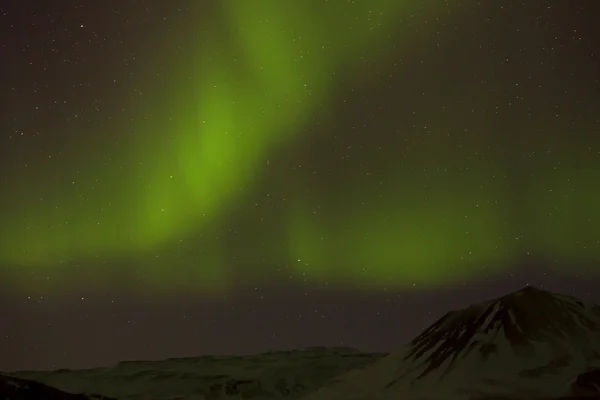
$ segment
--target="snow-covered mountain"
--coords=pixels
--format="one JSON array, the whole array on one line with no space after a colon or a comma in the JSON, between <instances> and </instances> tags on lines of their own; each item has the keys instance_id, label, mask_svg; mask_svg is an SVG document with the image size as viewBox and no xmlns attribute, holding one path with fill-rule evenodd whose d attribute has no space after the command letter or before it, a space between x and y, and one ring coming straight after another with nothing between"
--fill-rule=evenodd
<instances>
[{"instance_id":1,"label":"snow-covered mountain","mask_svg":"<svg viewBox=\"0 0 600 400\"><path fill-rule=\"evenodd\" d=\"M406 348L391 354L361 371L353 371L339 378L335 384L321 389L305 399L312 400L341 398L346 399L436 399L513 398L518 395L527 398L549 398L570 395L584 389L575 385L586 373L597 378L600 365L600 307L586 304L573 297L547 292L529 286L514 293L458 311L449 312L415 338ZM593 384L588 384L588 390L593 390Z\"/></svg>"}]
</instances>

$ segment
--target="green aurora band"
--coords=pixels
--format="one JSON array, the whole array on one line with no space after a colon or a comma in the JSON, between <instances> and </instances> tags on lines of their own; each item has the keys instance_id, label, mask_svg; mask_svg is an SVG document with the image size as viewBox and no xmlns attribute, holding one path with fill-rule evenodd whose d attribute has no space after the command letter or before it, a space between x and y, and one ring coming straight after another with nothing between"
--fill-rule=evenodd
<instances>
[{"instance_id":1,"label":"green aurora band","mask_svg":"<svg viewBox=\"0 0 600 400\"><path fill-rule=\"evenodd\" d=\"M196 231L210 231L264 172L268 159L282 147L303 139L297 134L315 113L323 113L336 88L334 74L350 65L356 76L369 74L360 67L361 57L372 59L394 43L397 48L420 45L408 37L409 28L437 15L450 19L447 2L431 1L425 10L417 1L379 0L348 2L230 1L222 9L227 26L215 24L205 29L206 40L200 40L197 53L188 59L198 72L191 80L176 76L166 92L159 119L169 122L157 125L152 118L135 120L126 141L112 148L99 144L103 154L112 153L111 165L90 152L82 155L79 172L65 165L60 179L47 177L40 170L22 178L25 183L13 192L12 215L4 217L0 232L0 262L29 270L58 269L62 263L98 258L143 258L145 285L166 291L194 276L204 290L227 287L234 272L225 250L211 241L202 251L202 264L166 262L154 255ZM511 173L509 163L491 156L479 163L479 169L462 172L460 188L455 183L456 146L448 142L447 151L432 152L424 141L421 148L413 148L412 170L405 170L402 190L381 187L357 178L354 186L341 187L339 195L351 199L357 190L373 195L368 210L349 201L344 204L301 190L289 199L286 213L287 257L296 273L316 282L358 282L364 285L400 286L415 283L433 285L478 274L484 264L496 269L524 251L552 252L559 257L600 256L599 236L600 200L600 171L582 167L580 174L563 176L561 170L544 173L514 189L504 175ZM581 148L565 149L565 163L585 163L585 144ZM97 267L97 280L110 279L111 271ZM483 177L496 173L500 178L494 186L487 185ZM430 166L446 163L448 169L431 174ZM318 219L313 211L318 208L330 218ZM547 209L546 204L565 204L560 210ZM89 189L79 192L80 182L85 182ZM404 26L397 26L397 20L411 21ZM506 171L499 171L498 163L506 165ZM172 46L170 37L162 46ZM509 227L506 220L518 221ZM34 278L19 276L31 283Z\"/></svg>"}]
</instances>

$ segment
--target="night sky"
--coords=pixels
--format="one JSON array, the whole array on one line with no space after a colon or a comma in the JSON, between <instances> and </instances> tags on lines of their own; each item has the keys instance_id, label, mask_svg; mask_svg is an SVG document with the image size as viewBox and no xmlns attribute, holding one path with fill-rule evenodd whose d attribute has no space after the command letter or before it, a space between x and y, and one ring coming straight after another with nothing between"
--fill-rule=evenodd
<instances>
[{"instance_id":1,"label":"night sky","mask_svg":"<svg viewBox=\"0 0 600 400\"><path fill-rule=\"evenodd\" d=\"M208 354L242 354L320 345L387 351L402 346L446 311L512 291L529 284L600 303L600 2L592 0L520 1L426 0L168 0L51 0L3 3L0 12L0 370L92 367L129 359L157 359Z\"/></svg>"}]
</instances>

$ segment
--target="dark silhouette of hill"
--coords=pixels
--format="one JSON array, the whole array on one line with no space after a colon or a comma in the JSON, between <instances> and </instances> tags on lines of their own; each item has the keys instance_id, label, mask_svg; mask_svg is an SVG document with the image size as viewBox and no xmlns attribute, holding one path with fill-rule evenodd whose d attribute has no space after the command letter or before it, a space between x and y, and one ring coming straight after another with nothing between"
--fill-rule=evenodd
<instances>
[{"instance_id":1,"label":"dark silhouette of hill","mask_svg":"<svg viewBox=\"0 0 600 400\"><path fill-rule=\"evenodd\" d=\"M65 392L39 382L5 375L0 375L0 399L5 400L115 400L105 396L82 394L74 394Z\"/></svg>"}]
</instances>

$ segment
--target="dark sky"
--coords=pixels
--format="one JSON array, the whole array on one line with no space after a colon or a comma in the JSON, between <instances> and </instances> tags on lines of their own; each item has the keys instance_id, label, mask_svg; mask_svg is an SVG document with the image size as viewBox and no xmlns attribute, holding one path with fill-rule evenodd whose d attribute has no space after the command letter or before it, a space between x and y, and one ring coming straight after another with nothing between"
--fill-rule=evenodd
<instances>
[{"instance_id":1,"label":"dark sky","mask_svg":"<svg viewBox=\"0 0 600 400\"><path fill-rule=\"evenodd\" d=\"M600 206L600 3L593 1L420 1L374 0L353 2L313 0L111 1L19 1L0 8L0 126L0 370L92 367L130 359L156 359L207 354L240 354L319 345L386 351L400 347L446 311L497 296L530 284L600 303Z\"/></svg>"}]
</instances>

